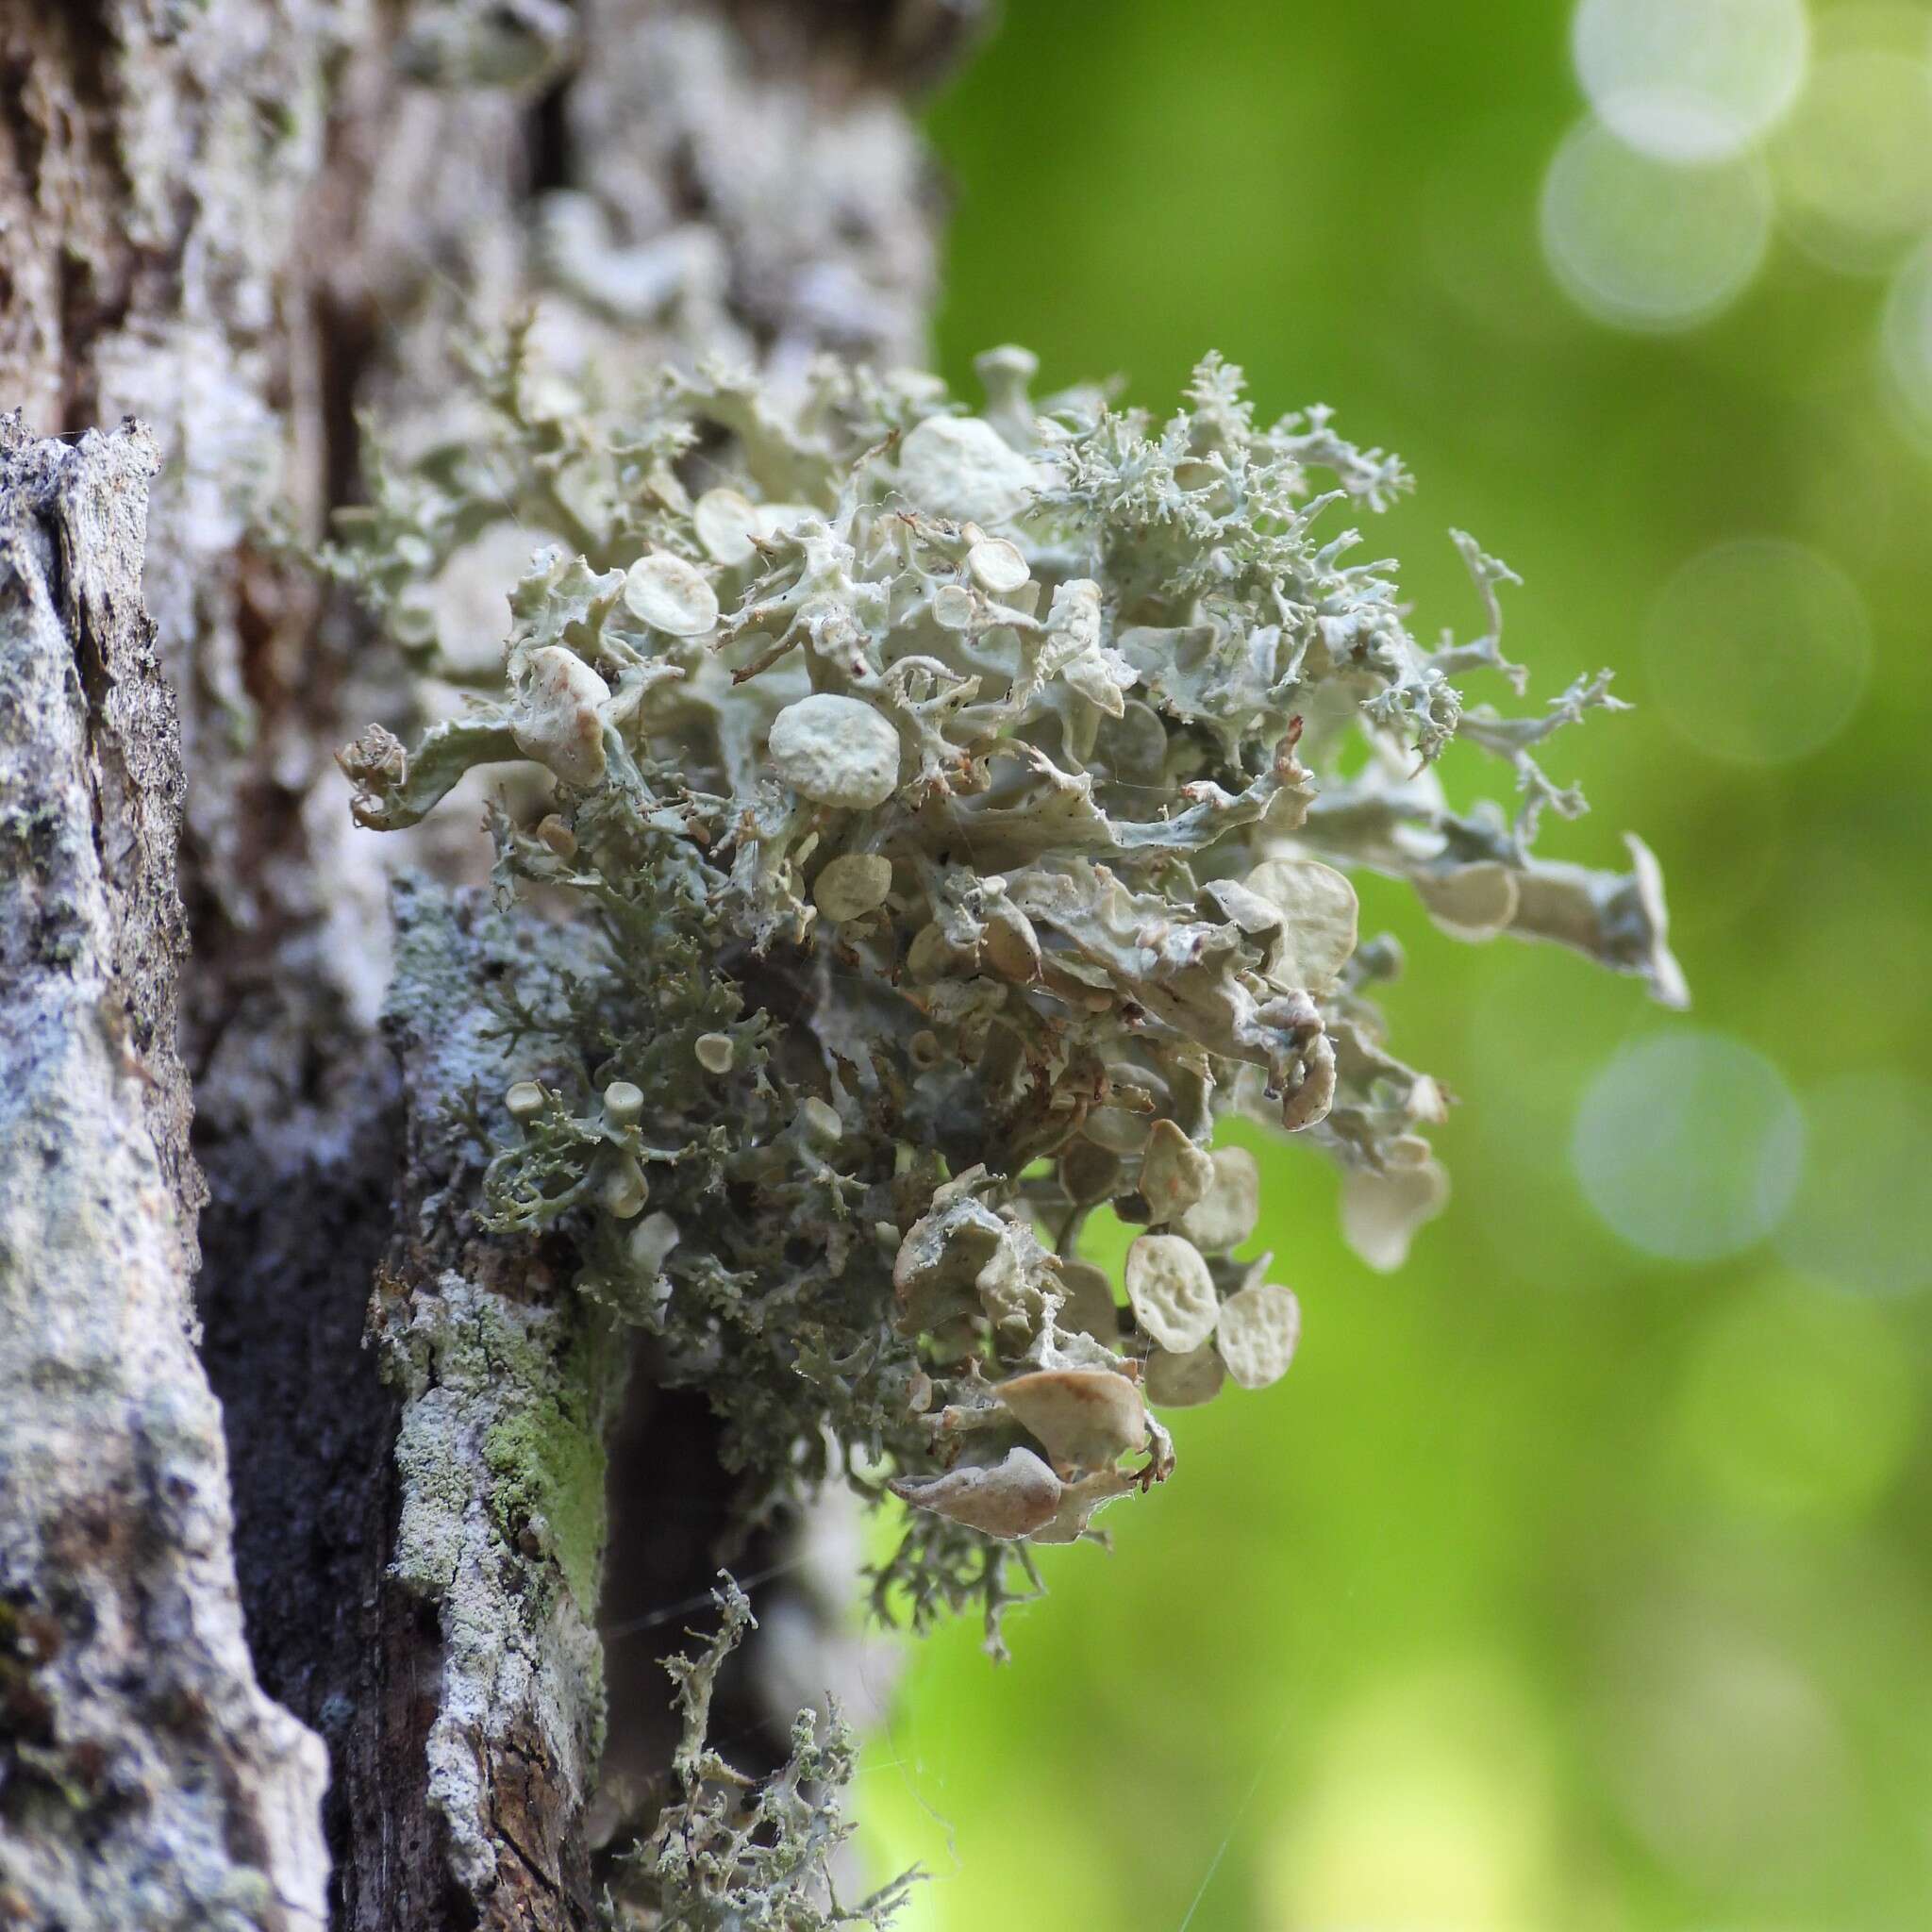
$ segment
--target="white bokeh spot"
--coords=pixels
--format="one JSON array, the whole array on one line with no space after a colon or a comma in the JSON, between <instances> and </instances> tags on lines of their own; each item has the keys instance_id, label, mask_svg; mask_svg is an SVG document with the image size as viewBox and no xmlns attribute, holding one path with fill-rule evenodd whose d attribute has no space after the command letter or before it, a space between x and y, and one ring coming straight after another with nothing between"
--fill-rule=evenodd
<instances>
[{"instance_id":1,"label":"white bokeh spot","mask_svg":"<svg viewBox=\"0 0 1932 1932\"><path fill-rule=\"evenodd\" d=\"M1670 163L1704 163L1734 158L1789 111L1806 78L1810 35L1804 0L1582 0L1574 17L1572 45L1578 81L1600 120L1627 146Z\"/></svg>"},{"instance_id":2,"label":"white bokeh spot","mask_svg":"<svg viewBox=\"0 0 1932 1932\"><path fill-rule=\"evenodd\" d=\"M1907 416L1908 424L1921 440L1932 444L1932 242L1926 243L1908 258L1892 282L1884 309L1881 337L1884 370Z\"/></svg>"},{"instance_id":3,"label":"white bokeh spot","mask_svg":"<svg viewBox=\"0 0 1932 1932\"><path fill-rule=\"evenodd\" d=\"M1805 1148L1804 1115L1785 1078L1768 1059L1742 1042L1715 1032L1675 1028L1641 1039L1620 1050L1585 1092L1571 1141L1574 1171L1591 1206L1624 1241L1649 1256L1688 1263L1708 1262L1744 1252L1765 1239L1783 1217L1798 1182Z\"/></svg>"},{"instance_id":4,"label":"white bokeh spot","mask_svg":"<svg viewBox=\"0 0 1932 1932\"><path fill-rule=\"evenodd\" d=\"M1542 248L1557 279L1574 304L1598 322L1633 331L1665 332L1692 327L1721 312L1749 286L1763 262L1771 235L1773 202L1767 169L1754 153L1693 167L1676 165L1629 147L1601 121L1585 120L1561 143L1543 179L1540 213Z\"/></svg>"},{"instance_id":5,"label":"white bokeh spot","mask_svg":"<svg viewBox=\"0 0 1932 1932\"><path fill-rule=\"evenodd\" d=\"M1847 274L1883 270L1932 220L1932 73L1924 61L1876 47L1837 53L1818 64L1800 102L1770 150L1782 217L1800 245L1825 265Z\"/></svg>"}]
</instances>

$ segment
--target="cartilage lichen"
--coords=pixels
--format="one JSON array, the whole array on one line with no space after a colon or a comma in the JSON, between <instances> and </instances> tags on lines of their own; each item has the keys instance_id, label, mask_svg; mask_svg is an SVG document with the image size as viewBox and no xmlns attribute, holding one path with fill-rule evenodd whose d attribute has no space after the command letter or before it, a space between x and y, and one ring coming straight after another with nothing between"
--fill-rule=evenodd
<instances>
[{"instance_id":1,"label":"cartilage lichen","mask_svg":"<svg viewBox=\"0 0 1932 1932\"><path fill-rule=\"evenodd\" d=\"M1356 563L1349 510L1382 510L1410 481L1396 458L1342 441L1323 409L1258 425L1234 369L1209 357L1164 424L1080 390L1034 403L1023 352L984 357L985 413L962 415L933 378L819 365L789 391L719 371L670 375L626 408L601 408L536 366L523 340L485 376L490 425L401 467L382 462L330 555L425 675L471 688L469 708L404 743L376 726L340 755L366 826L412 824L477 763L521 760L540 781L490 808L502 896L579 908L577 967L562 1002L495 988L505 1025L535 1038L545 1072L496 1104L486 1207L496 1229L567 1232L585 1292L658 1338L668 1374L708 1390L757 1509L836 1470L915 1507L879 1592L913 1612L978 1599L992 1624L1032 1574L1027 1543L1079 1539L1101 1506L1164 1479L1174 1456L1154 1410L1274 1380L1292 1357L1301 1309L1267 1261L1236 1259L1260 1210L1253 1158L1209 1147L1219 1115L1258 1112L1345 1167L1344 1229L1373 1264L1393 1266L1446 1191L1426 1138L1445 1095L1387 1050L1370 989L1401 964L1392 941L1357 941L1354 867L1404 877L1449 931L1558 940L1680 1000L1655 864L1633 839L1630 874L1597 873L1532 855L1540 819L1582 808L1536 761L1548 733L1612 699L1592 676L1529 719L1465 701L1462 680L1524 681L1500 650L1501 564L1458 535L1485 620L1479 639L1424 649L1407 630L1387 563ZM500 672L482 675L439 615L506 546L523 557ZM1504 762L1520 803L1451 811L1432 763L1458 737ZM1083 1224L1103 1205L1146 1230L1129 1248L1121 1295L1078 1256Z\"/></svg>"}]
</instances>

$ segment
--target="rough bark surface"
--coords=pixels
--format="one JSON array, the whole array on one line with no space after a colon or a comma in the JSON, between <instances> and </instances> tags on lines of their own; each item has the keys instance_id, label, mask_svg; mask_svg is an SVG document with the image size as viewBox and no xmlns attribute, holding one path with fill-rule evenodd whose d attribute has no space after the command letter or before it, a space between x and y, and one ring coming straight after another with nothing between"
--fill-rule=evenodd
<instances>
[{"instance_id":1,"label":"rough bark surface","mask_svg":"<svg viewBox=\"0 0 1932 1932\"><path fill-rule=\"evenodd\" d=\"M335 1924L420 1931L585 1922L581 1821L597 1729L581 1552L550 1550L505 1498L524 1493L500 1447L518 1422L492 1407L475 1338L493 1323L513 1331L541 1388L600 1415L611 1391L573 1354L577 1338L533 1258L480 1249L430 1175L469 1158L438 1141L445 1098L434 1044L398 1007L402 1068L377 1025L394 958L386 904L399 862L460 874L466 853L354 832L328 754L374 717L402 722L392 671L350 613L324 603L261 536L275 506L311 536L355 488L355 412L372 407L419 435L449 418L453 340L536 300L544 341L616 371L713 352L786 371L826 347L880 360L915 359L933 284L934 195L905 86L953 56L978 0L0 0L0 403L49 436L137 414L153 429L146 592L155 622L154 663L80 687L101 877L88 929L109 1003L32 1004L38 899L10 894L0 908L0 1028L97 1100L89 1131L159 1179L112 1214L56 1226L57 1183L25 1173L8 1210L8 1340L46 1329L60 1275L22 1242L58 1240L93 1291L158 1305L165 1284L177 1326L172 1353L142 1358L180 1405L193 1502L149 1507L140 1561L218 1588L229 1563L228 1481L194 1352L197 1315L208 1377L226 1410L235 1568L259 1688L315 1728L329 1748L327 1830ZM215 1780L204 1790L237 1870L275 1868L275 1899L235 1906L237 1924L308 1908L313 1848L255 1819L313 1774L313 1744L249 1683L233 1607L207 1641L239 1674L228 1703L172 1727L151 1714L142 1762L182 1784L210 1741L248 1737L278 1779ZM670 1464L659 1428L619 1433L652 1444L657 1471L689 1469L676 1535L638 1534L649 1478L616 1472L631 1501L612 1578L627 1613L701 1591L724 1522L709 1441L694 1423ZM418 1531L458 1489L479 1511L450 1570L424 1568ZM8 1540L6 1585L32 1612L58 1569L53 1546ZM76 1895L68 1925L172 1924L131 1891ZM663 1732L657 1708L634 1724L627 1687L610 1727L627 1772L647 1774ZM58 1499L81 1481L0 1461L8 1494ZM56 1089L9 1091L8 1116L44 1135ZM67 713L26 714L21 742L51 758ZM178 698L186 791L154 748ZM166 867L178 815L191 959ZM432 923L445 941L485 943L446 907Z\"/></svg>"},{"instance_id":2,"label":"rough bark surface","mask_svg":"<svg viewBox=\"0 0 1932 1932\"><path fill-rule=\"evenodd\" d=\"M595 1624L604 1551L606 1441L625 1362L605 1319L533 1243L491 1241L475 1224L484 1148L465 1124L469 1103L527 1074L476 1005L475 989L508 973L528 988L548 970L534 936L495 918L475 892L457 896L408 878L396 886L397 971L389 1017L410 1104L400 1224L377 1279L372 1321L387 1375L402 1395L396 1452L401 1509L392 1559L395 1584L412 1606L407 1628L419 1633L433 1615L439 1668L433 1692L409 1705L386 1696L372 1706L399 1734L370 1737L378 1760L425 1762L423 1827L437 1856L403 1868L404 1883L431 1883L434 1896L397 1897L383 1870L358 1859L344 1872L345 1925L435 1924L440 1897L455 1892L464 1922L507 1928L565 1928L591 1924L590 1852L581 1828L604 1729L602 1662ZM356 1794L390 1803L394 1779L355 1780Z\"/></svg>"},{"instance_id":3,"label":"rough bark surface","mask_svg":"<svg viewBox=\"0 0 1932 1932\"><path fill-rule=\"evenodd\" d=\"M157 452L142 429L67 443L27 438L11 420L0 427L0 1917L31 1926L242 1924L321 1927L326 1866L317 1812L326 1768L319 1740L257 1689L235 1582L226 1458L219 1410L193 1350L190 1260L194 1203L172 1018L172 974L180 934L172 820L181 788L174 708L156 672L141 586L146 496Z\"/></svg>"}]
</instances>

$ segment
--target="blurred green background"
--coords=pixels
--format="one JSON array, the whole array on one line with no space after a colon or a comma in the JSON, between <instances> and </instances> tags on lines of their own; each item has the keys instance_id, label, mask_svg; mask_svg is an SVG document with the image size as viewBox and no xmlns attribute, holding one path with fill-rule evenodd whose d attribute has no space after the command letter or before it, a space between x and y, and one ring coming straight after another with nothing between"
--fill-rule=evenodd
<instances>
[{"instance_id":1,"label":"blurred green background","mask_svg":"<svg viewBox=\"0 0 1932 1932\"><path fill-rule=\"evenodd\" d=\"M1927 732L1932 415L1932 18L1922 7L1810 8L1781 0L1497 0L1459 8L1375 0L1317 9L1260 0L1009 0L1002 28L929 117L957 195L940 354L966 394L974 351L1011 339L1041 354L1043 384L1121 372L1128 398L1164 413L1204 348L1245 364L1263 415L1326 400L1348 435L1402 451L1421 488L1370 531L1366 555L1398 555L1420 637L1477 622L1446 527L1465 526L1524 574L1505 636L1544 696L1603 663L1637 708L1559 736L1549 767L1585 784L1593 812L1545 831L1546 853L1616 865L1627 825L1661 855L1695 1008L1684 1016L1552 949L1458 945L1395 891L1364 885L1364 931L1397 930L1410 964L1387 999L1395 1046L1462 1099L1439 1138L1457 1192L1399 1274L1373 1274L1338 1239L1334 1177L1318 1158L1257 1134L1272 1192L1259 1240L1304 1301L1302 1353L1281 1386L1176 1415L1179 1476L1150 1504L1110 1513L1116 1549L1046 1552L1052 1599L1011 1621L1012 1664L995 1671L966 1623L916 1648L858 1790L869 1856L931 1870L901 1924L913 1928L1292 1928L1292 1932L1900 1932L1932 1924L1932 1475L1926 1423L1932 1269ZM1451 758L1452 796L1491 775Z\"/></svg>"}]
</instances>

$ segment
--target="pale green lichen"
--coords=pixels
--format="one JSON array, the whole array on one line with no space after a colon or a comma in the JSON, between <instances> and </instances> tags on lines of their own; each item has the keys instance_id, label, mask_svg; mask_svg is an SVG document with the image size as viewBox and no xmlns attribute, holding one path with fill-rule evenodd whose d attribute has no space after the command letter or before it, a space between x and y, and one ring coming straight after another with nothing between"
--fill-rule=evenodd
<instances>
[{"instance_id":1,"label":"pale green lichen","mask_svg":"<svg viewBox=\"0 0 1932 1932\"><path fill-rule=\"evenodd\" d=\"M609 1346L609 1318L592 1306L519 1307L450 1274L421 1291L406 1321L385 1318L381 1325L390 1374L408 1393L396 1451L404 1501L394 1565L401 1579L431 1598L446 1595L472 1539L466 1524L475 1474L467 1456L451 1453L450 1428L475 1434L490 1484L484 1500L506 1550L553 1559L585 1623L594 1622L606 1534L604 1425L622 1354ZM550 1573L547 1562L531 1561L527 1577L538 1588Z\"/></svg>"},{"instance_id":2,"label":"pale green lichen","mask_svg":"<svg viewBox=\"0 0 1932 1932\"><path fill-rule=\"evenodd\" d=\"M525 1391L525 1400L491 1424L483 1438L483 1457L494 1479L490 1502L506 1540L513 1546L531 1541L551 1549L567 1585L587 1617L595 1617L607 1528L604 1406L597 1395L608 1379L610 1350L604 1322L584 1321L566 1354Z\"/></svg>"},{"instance_id":3,"label":"pale green lichen","mask_svg":"<svg viewBox=\"0 0 1932 1932\"><path fill-rule=\"evenodd\" d=\"M1467 702L1463 678L1524 679L1500 652L1500 564L1459 537L1486 623L1478 640L1424 650L1407 630L1387 564L1352 562L1343 508L1381 510L1409 481L1395 458L1341 441L1323 410L1259 425L1234 370L1210 358L1164 424L1078 391L1035 405L1020 351L985 358L986 415L962 416L932 378L820 366L787 393L722 371L671 376L624 408L595 408L517 344L484 375L493 431L372 473L371 498L331 555L424 674L472 687L472 709L405 745L377 726L341 754L363 824L410 824L476 763L518 758L544 779L537 804L491 809L501 898L581 908L561 1008L508 979L484 989L540 1086L485 1118L491 1224L572 1237L583 1294L659 1338L666 1373L709 1391L755 1512L837 1470L917 1506L878 1594L912 1613L976 1599L990 1621L1033 1580L1027 1543L1080 1538L1097 1507L1169 1474L1164 1431L1042 1433L1040 1391L1144 1416L1143 1388L1201 1401L1219 1384L1194 1363L1228 1297L1266 1287L1233 1253L1256 1224L1252 1161L1202 1152L1226 1111L1267 1116L1350 1171L1348 1232L1386 1264L1444 1197L1425 1134L1446 1105L1438 1084L1389 1055L1368 991L1401 963L1392 941L1358 942L1351 867L1406 877L1450 931L1557 939L1680 1000L1654 863L1601 874L1532 855L1541 819L1582 809L1536 759L1549 732L1613 701L1592 676L1529 720ZM475 640L445 635L439 580L473 569L513 521L529 566L508 592L501 674L477 676ZM1071 1275L1084 1221L1102 1203L1152 1232L1129 1270L1140 1321ZM1457 738L1504 762L1521 803L1451 811L1433 763ZM1289 1359L1288 1304L1260 1297L1272 1325L1233 1344L1245 1381Z\"/></svg>"},{"instance_id":4,"label":"pale green lichen","mask_svg":"<svg viewBox=\"0 0 1932 1932\"><path fill-rule=\"evenodd\" d=\"M787 1762L761 1782L746 1778L721 1757L708 1738L719 1669L756 1623L741 1588L728 1576L713 1596L722 1626L696 1656L666 1658L682 1719L682 1735L672 1762L676 1795L662 1808L651 1836L620 1861L625 1874L617 1896L607 1901L607 1919L614 1928L651 1927L653 1932L836 1932L838 1928L887 1926L918 1874L910 1871L849 1908L839 1902L831 1862L852 1829L841 1818L841 1800L856 1770L857 1740L835 1707L823 1720L808 1709L797 1714Z\"/></svg>"}]
</instances>

